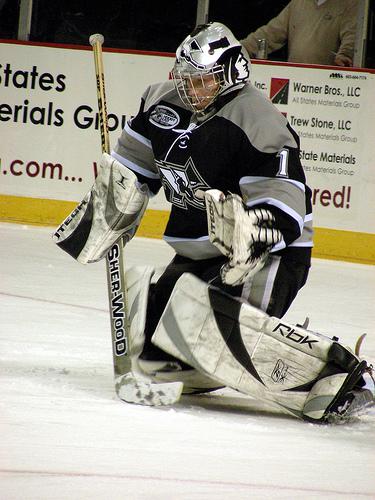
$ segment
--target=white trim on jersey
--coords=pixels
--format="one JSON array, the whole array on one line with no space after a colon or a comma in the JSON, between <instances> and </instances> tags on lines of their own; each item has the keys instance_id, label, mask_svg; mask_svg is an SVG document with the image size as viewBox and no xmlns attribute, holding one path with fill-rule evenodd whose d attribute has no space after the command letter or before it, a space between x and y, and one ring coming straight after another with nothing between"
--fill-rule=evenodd
<instances>
[{"instance_id":1,"label":"white trim on jersey","mask_svg":"<svg viewBox=\"0 0 375 500\"><path fill-rule=\"evenodd\" d=\"M272 292L276 275L280 264L281 258L280 256L273 256L273 260L270 266L269 272L268 272L266 281L263 295L260 307L263 311L266 311L270 302Z\"/></svg>"},{"instance_id":2,"label":"white trim on jersey","mask_svg":"<svg viewBox=\"0 0 375 500\"><path fill-rule=\"evenodd\" d=\"M149 171L129 160L123 157L117 153L113 150L111 152L111 156L112 156L121 163L129 169L142 175L145 177L152 179L160 179L160 178L159 174L153 173Z\"/></svg>"},{"instance_id":3,"label":"white trim on jersey","mask_svg":"<svg viewBox=\"0 0 375 500\"><path fill-rule=\"evenodd\" d=\"M263 269L258 272L255 276L253 276L243 284L241 298L251 303L264 311L266 311L270 303L273 288L276 276L281 260L281 256L272 256Z\"/></svg>"},{"instance_id":4,"label":"white trim on jersey","mask_svg":"<svg viewBox=\"0 0 375 500\"><path fill-rule=\"evenodd\" d=\"M194 260L211 258L220 256L222 255L219 249L211 243L208 236L204 236L196 238L189 238L166 236L164 234L163 239L167 243L174 249L177 254L187 257Z\"/></svg>"},{"instance_id":5,"label":"white trim on jersey","mask_svg":"<svg viewBox=\"0 0 375 500\"><path fill-rule=\"evenodd\" d=\"M128 123L126 123L124 128L125 132L143 144L147 147L151 149L152 149L151 141L140 134L136 132L132 129L131 128Z\"/></svg>"},{"instance_id":6,"label":"white trim on jersey","mask_svg":"<svg viewBox=\"0 0 375 500\"><path fill-rule=\"evenodd\" d=\"M286 244L283 238L275 245L274 245L270 251L270 253L273 253L284 249L285 247L286 249Z\"/></svg>"},{"instance_id":7,"label":"white trim on jersey","mask_svg":"<svg viewBox=\"0 0 375 500\"><path fill-rule=\"evenodd\" d=\"M289 247L313 247L313 242L311 241L307 242L299 242L289 244Z\"/></svg>"},{"instance_id":8,"label":"white trim on jersey","mask_svg":"<svg viewBox=\"0 0 375 500\"><path fill-rule=\"evenodd\" d=\"M202 241L209 240L209 236L207 235L208 236L203 236L196 238L188 238L178 237L164 236L163 239L168 242L174 242L191 241L193 242L198 241Z\"/></svg>"},{"instance_id":9,"label":"white trim on jersey","mask_svg":"<svg viewBox=\"0 0 375 500\"><path fill-rule=\"evenodd\" d=\"M300 241L298 240L303 240L306 235L306 231L308 231L308 227L310 227L310 221L311 223L313 219L313 215L314 214L310 213L305 216L304 221L305 224L304 229L300 237L296 239L293 243L289 244L289 247L314 247L313 242L312 240L306 241ZM311 230L312 232L312 227Z\"/></svg>"},{"instance_id":10,"label":"white trim on jersey","mask_svg":"<svg viewBox=\"0 0 375 500\"><path fill-rule=\"evenodd\" d=\"M295 186L305 193L305 186L304 184L300 182L295 180L275 177L257 176L245 176L240 179L239 183L240 187L242 185L260 182L265 181L270 181L268 180L274 181L287 182L294 185Z\"/></svg>"}]
</instances>

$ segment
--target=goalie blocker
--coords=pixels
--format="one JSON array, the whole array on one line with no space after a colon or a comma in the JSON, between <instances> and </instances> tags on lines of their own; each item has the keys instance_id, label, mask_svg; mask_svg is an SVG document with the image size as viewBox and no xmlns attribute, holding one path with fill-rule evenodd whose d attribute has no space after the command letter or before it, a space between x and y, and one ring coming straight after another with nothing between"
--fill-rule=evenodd
<instances>
[{"instance_id":1,"label":"goalie blocker","mask_svg":"<svg viewBox=\"0 0 375 500\"><path fill-rule=\"evenodd\" d=\"M135 174L108 154L103 152L98 175L92 188L81 202L56 230L53 236L54 242L79 262L84 264L97 261L103 258L111 246L122 237L125 242L129 241L134 235L146 208L149 197L148 187L139 183Z\"/></svg>"},{"instance_id":2,"label":"goalie blocker","mask_svg":"<svg viewBox=\"0 0 375 500\"><path fill-rule=\"evenodd\" d=\"M191 366L207 377L250 396L278 406L295 416L313 422L328 422L332 415L346 415L354 401L362 405L373 402L373 394L367 389L363 389L365 382L362 375L369 369L366 363L337 341L320 334L269 316L261 310L228 295L216 288L208 285L191 274L186 273L178 281L151 341L160 348Z\"/></svg>"}]
</instances>

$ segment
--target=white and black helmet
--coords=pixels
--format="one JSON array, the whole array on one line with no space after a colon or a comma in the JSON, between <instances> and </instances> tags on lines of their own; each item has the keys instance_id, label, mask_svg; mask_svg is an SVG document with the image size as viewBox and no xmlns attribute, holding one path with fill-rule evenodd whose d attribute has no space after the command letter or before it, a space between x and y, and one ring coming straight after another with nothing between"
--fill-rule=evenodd
<instances>
[{"instance_id":1,"label":"white and black helmet","mask_svg":"<svg viewBox=\"0 0 375 500\"><path fill-rule=\"evenodd\" d=\"M184 103L194 111L202 112L220 95L234 89L239 89L244 86L249 79L250 73L250 62L247 52L226 26L217 22L198 26L181 44L176 51L176 59L172 74L178 94ZM197 84L204 87L208 75L212 75L214 80L217 84L214 91L203 97L193 90Z\"/></svg>"}]
</instances>

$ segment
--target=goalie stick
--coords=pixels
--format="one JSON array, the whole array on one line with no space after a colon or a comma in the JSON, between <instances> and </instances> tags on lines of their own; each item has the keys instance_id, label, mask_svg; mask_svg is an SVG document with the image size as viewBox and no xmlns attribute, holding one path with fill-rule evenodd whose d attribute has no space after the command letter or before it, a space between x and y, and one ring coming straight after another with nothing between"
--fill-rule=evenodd
<instances>
[{"instance_id":1,"label":"goalie stick","mask_svg":"<svg viewBox=\"0 0 375 500\"><path fill-rule=\"evenodd\" d=\"M126 402L147 405L166 405L175 403L180 397L183 386L182 382L175 382L158 384L136 378L131 372L131 360L130 356L131 348L129 334L129 321L127 303L125 269L123 255L123 243L119 241L109 249L106 258L106 266L111 328L115 387L118 397ZM102 53L102 46L105 38L100 34L94 34L89 37L89 42L93 49L95 65L98 107L100 127L102 152L110 154L110 149L105 91L104 72Z\"/></svg>"}]
</instances>

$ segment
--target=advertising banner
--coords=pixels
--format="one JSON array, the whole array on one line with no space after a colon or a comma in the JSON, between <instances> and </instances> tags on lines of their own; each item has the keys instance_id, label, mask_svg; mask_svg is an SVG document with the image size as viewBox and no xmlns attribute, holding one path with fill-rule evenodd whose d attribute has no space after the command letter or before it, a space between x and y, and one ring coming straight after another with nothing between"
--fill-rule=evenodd
<instances>
[{"instance_id":1,"label":"advertising banner","mask_svg":"<svg viewBox=\"0 0 375 500\"><path fill-rule=\"evenodd\" d=\"M290 124L298 133L301 143L301 158L309 184L313 191L314 218L317 226L355 231L375 232L375 205L373 201L375 190L375 164L374 155L375 145L373 127L375 116L375 75L368 72L346 70L272 65L254 65L254 84L267 93L271 100L288 119Z\"/></svg>"},{"instance_id":2,"label":"advertising banner","mask_svg":"<svg viewBox=\"0 0 375 500\"><path fill-rule=\"evenodd\" d=\"M0 91L1 177L0 194L50 199L79 201L92 184L97 161L101 155L100 133L97 109L96 84L93 54L90 50L74 50L25 45L0 44ZM120 54L110 52L103 55L106 86L108 117L111 144L114 145L127 119L137 111L140 98L147 85L155 81L166 79L173 63L171 57L157 57L144 55Z\"/></svg>"}]
</instances>

